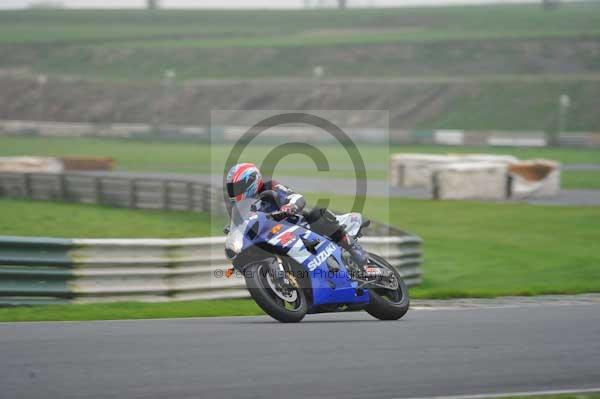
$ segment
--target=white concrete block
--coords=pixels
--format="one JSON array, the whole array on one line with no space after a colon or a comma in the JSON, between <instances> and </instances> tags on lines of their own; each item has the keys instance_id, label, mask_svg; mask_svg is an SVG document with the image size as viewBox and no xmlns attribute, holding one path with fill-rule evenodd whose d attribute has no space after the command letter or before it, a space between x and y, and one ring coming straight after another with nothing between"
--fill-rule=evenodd
<instances>
[{"instance_id":1,"label":"white concrete block","mask_svg":"<svg viewBox=\"0 0 600 399\"><path fill-rule=\"evenodd\" d=\"M0 172L18 172L31 173L36 172L55 173L59 173L63 171L63 165L60 159L44 157L27 157L23 156L21 157L0 157Z\"/></svg>"},{"instance_id":2,"label":"white concrete block","mask_svg":"<svg viewBox=\"0 0 600 399\"><path fill-rule=\"evenodd\" d=\"M449 155L458 157L461 162L484 162L503 163L508 164L518 162L518 158L511 155L498 154L472 153L467 153L465 154L449 154Z\"/></svg>"},{"instance_id":3,"label":"white concrete block","mask_svg":"<svg viewBox=\"0 0 600 399\"><path fill-rule=\"evenodd\" d=\"M508 177L507 171L508 169L507 165L502 163L480 162L460 162L437 167L433 179L435 183L433 189L433 196L437 199L478 199L501 200L506 198Z\"/></svg>"},{"instance_id":4,"label":"white concrete block","mask_svg":"<svg viewBox=\"0 0 600 399\"><path fill-rule=\"evenodd\" d=\"M392 186L405 187L431 187L431 180L433 172L438 166L459 161L459 157L455 156L428 154L413 154L408 153L404 154L395 154L391 157L390 166L390 183Z\"/></svg>"},{"instance_id":5,"label":"white concrete block","mask_svg":"<svg viewBox=\"0 0 600 399\"><path fill-rule=\"evenodd\" d=\"M509 173L511 177L511 197L515 199L538 198L548 198L558 196L560 189L560 179L561 169L559 163L551 160L537 159L510 164Z\"/></svg>"}]
</instances>

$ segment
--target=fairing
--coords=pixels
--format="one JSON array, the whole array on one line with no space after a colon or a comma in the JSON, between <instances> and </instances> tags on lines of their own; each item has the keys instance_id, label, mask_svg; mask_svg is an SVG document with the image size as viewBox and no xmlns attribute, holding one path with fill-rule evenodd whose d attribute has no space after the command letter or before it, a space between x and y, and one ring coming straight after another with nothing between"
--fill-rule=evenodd
<instances>
[{"instance_id":1,"label":"fairing","mask_svg":"<svg viewBox=\"0 0 600 399\"><path fill-rule=\"evenodd\" d=\"M312 292L312 307L327 304L360 304L369 302L368 289L357 293L357 283L351 279L341 255L341 248L332 241L309 230L303 226L283 221L276 221L270 218L264 213L253 210L252 205L255 201L244 200L233 205L230 231L226 240L226 248L239 254L250 250L256 246L270 249L273 253L284 254L296 261L301 267L304 275L308 276ZM330 270L327 261L328 257L333 257L339 266L339 271ZM310 252L305 243L311 243L315 244ZM252 234L248 234L250 229L254 230Z\"/></svg>"}]
</instances>

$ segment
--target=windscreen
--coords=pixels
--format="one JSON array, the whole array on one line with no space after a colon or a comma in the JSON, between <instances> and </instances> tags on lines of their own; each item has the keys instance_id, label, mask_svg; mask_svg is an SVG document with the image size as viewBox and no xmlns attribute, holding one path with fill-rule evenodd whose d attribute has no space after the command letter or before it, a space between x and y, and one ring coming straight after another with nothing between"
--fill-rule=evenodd
<instances>
[{"instance_id":1,"label":"windscreen","mask_svg":"<svg viewBox=\"0 0 600 399\"><path fill-rule=\"evenodd\" d=\"M246 199L238 202L232 201L231 214L231 221L230 223L231 227L236 227L242 225L248 218L253 211L253 205L259 202L255 199Z\"/></svg>"}]
</instances>

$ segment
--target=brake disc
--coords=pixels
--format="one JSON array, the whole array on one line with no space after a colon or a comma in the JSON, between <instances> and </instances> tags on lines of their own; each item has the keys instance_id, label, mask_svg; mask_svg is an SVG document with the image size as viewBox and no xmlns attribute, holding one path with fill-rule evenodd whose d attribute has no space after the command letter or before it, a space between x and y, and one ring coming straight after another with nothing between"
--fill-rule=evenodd
<instances>
[{"instance_id":1,"label":"brake disc","mask_svg":"<svg viewBox=\"0 0 600 399\"><path fill-rule=\"evenodd\" d=\"M267 281L270 287L277 297L287 302L293 303L297 300L298 294L295 289L283 291L281 286L275 283L272 278L271 273L267 273Z\"/></svg>"}]
</instances>

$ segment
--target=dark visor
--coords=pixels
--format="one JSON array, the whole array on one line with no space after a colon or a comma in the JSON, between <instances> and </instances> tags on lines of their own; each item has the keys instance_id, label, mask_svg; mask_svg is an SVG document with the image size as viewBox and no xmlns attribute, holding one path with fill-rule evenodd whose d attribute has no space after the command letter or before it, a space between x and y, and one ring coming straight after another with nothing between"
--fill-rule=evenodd
<instances>
[{"instance_id":1,"label":"dark visor","mask_svg":"<svg viewBox=\"0 0 600 399\"><path fill-rule=\"evenodd\" d=\"M254 180L255 179L251 178L247 181L243 181L232 183L228 183L226 184L227 190L227 192L230 198L233 198L241 194L242 194L253 184Z\"/></svg>"}]
</instances>

